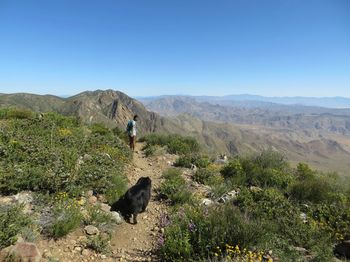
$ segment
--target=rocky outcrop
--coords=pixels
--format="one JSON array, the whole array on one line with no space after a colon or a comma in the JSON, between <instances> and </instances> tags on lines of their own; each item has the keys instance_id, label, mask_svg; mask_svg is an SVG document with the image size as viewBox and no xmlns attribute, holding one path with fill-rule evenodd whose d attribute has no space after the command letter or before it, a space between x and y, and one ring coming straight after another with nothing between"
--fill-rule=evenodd
<instances>
[{"instance_id":1,"label":"rocky outcrop","mask_svg":"<svg viewBox=\"0 0 350 262\"><path fill-rule=\"evenodd\" d=\"M41 261L41 256L40 252L37 247L34 243L24 242L20 242L15 245L7 247L0 252L0 261L6 261L7 258L9 261L18 262L37 262Z\"/></svg>"}]
</instances>

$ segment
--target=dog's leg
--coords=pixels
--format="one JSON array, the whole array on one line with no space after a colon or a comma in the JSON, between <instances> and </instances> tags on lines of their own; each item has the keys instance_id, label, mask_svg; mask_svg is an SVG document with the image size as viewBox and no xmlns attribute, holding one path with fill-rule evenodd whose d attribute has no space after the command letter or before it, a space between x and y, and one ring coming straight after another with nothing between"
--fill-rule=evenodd
<instances>
[{"instance_id":1,"label":"dog's leg","mask_svg":"<svg viewBox=\"0 0 350 262\"><path fill-rule=\"evenodd\" d=\"M134 213L133 216L133 220L134 224L137 224L137 217L138 213Z\"/></svg>"}]
</instances>

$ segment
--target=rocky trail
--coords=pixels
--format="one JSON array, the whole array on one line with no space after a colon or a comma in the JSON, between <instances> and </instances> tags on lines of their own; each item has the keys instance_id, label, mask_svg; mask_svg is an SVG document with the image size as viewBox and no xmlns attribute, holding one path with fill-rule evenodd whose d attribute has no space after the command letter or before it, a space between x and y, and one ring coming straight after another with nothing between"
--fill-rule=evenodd
<instances>
[{"instance_id":1,"label":"rocky trail","mask_svg":"<svg viewBox=\"0 0 350 262\"><path fill-rule=\"evenodd\" d=\"M52 240L41 240L37 245L44 259L41 261L58 261L62 262L85 261L159 261L154 251L158 241L162 229L159 224L160 218L166 211L166 205L157 199L157 189L162 181L162 173L176 158L176 156L167 154L161 156L146 158L141 150L143 144L137 144L136 150L133 157L133 161L128 167L126 171L126 175L129 181L129 187L135 184L140 177L147 176L151 178L152 182L152 195L146 211L138 215L138 224L135 225L125 222L117 226L110 242L112 251L111 255L98 254L90 249L86 249L79 244L86 239L85 234L81 228L63 238L56 241Z\"/></svg>"},{"instance_id":2,"label":"rocky trail","mask_svg":"<svg viewBox=\"0 0 350 262\"><path fill-rule=\"evenodd\" d=\"M161 174L169 166L169 162L173 161L175 156L169 155L156 158L145 158L140 149L141 149L142 145L138 144L134 156L133 165L130 167L127 175L130 181L130 186L136 183L139 178L146 175L152 179L152 196L148 206L145 212L138 215L138 224L134 225L128 223L124 223L118 226L116 232L111 241L112 248L114 249L117 256L128 261L156 261L157 259L153 252L154 248L157 244L158 238L162 228L159 227L160 216L166 212L166 208L165 204L157 200L157 196L156 191L162 181Z\"/></svg>"}]
</instances>

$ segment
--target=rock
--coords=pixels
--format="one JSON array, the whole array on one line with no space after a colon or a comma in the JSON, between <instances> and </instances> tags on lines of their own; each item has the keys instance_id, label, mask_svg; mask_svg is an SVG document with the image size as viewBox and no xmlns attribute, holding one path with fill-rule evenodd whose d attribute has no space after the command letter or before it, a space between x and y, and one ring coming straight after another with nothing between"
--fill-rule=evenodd
<instances>
[{"instance_id":1,"label":"rock","mask_svg":"<svg viewBox=\"0 0 350 262\"><path fill-rule=\"evenodd\" d=\"M93 190L90 190L86 192L86 197L90 197L93 196L94 193Z\"/></svg>"},{"instance_id":2,"label":"rock","mask_svg":"<svg viewBox=\"0 0 350 262\"><path fill-rule=\"evenodd\" d=\"M255 186L250 186L249 190L250 188L250 191L254 192L258 192L263 190L259 187Z\"/></svg>"},{"instance_id":3,"label":"rock","mask_svg":"<svg viewBox=\"0 0 350 262\"><path fill-rule=\"evenodd\" d=\"M98 201L103 202L103 203L107 202L106 197L103 195L99 194L97 197Z\"/></svg>"},{"instance_id":4,"label":"rock","mask_svg":"<svg viewBox=\"0 0 350 262\"><path fill-rule=\"evenodd\" d=\"M92 195L92 196L89 197L88 202L91 204L96 204L97 200L97 197Z\"/></svg>"},{"instance_id":5,"label":"rock","mask_svg":"<svg viewBox=\"0 0 350 262\"><path fill-rule=\"evenodd\" d=\"M236 198L237 198L238 194L239 194L239 190L233 190L229 192L220 197L217 201L217 202L221 203L225 203Z\"/></svg>"},{"instance_id":6,"label":"rock","mask_svg":"<svg viewBox=\"0 0 350 262\"><path fill-rule=\"evenodd\" d=\"M304 222L302 223L307 223L308 219L307 221L307 214L302 212L301 214L300 212L300 219Z\"/></svg>"},{"instance_id":7,"label":"rock","mask_svg":"<svg viewBox=\"0 0 350 262\"><path fill-rule=\"evenodd\" d=\"M88 154L84 154L83 159L83 160L87 161L92 160L92 156Z\"/></svg>"},{"instance_id":8,"label":"rock","mask_svg":"<svg viewBox=\"0 0 350 262\"><path fill-rule=\"evenodd\" d=\"M335 246L335 253L339 254L339 255L344 257L346 258L350 258L350 240L346 240L340 243Z\"/></svg>"},{"instance_id":9,"label":"rock","mask_svg":"<svg viewBox=\"0 0 350 262\"><path fill-rule=\"evenodd\" d=\"M99 233L99 231L97 227L90 225L89 225L84 228L85 232L89 235L98 235Z\"/></svg>"},{"instance_id":10,"label":"rock","mask_svg":"<svg viewBox=\"0 0 350 262\"><path fill-rule=\"evenodd\" d=\"M99 257L101 257L101 259L106 259L107 257L107 256L103 254Z\"/></svg>"},{"instance_id":11,"label":"rock","mask_svg":"<svg viewBox=\"0 0 350 262\"><path fill-rule=\"evenodd\" d=\"M11 204L15 201L13 197L11 196L8 196L4 197L0 197L0 205L7 205Z\"/></svg>"},{"instance_id":12,"label":"rock","mask_svg":"<svg viewBox=\"0 0 350 262\"><path fill-rule=\"evenodd\" d=\"M205 206L209 206L213 204L214 202L210 199L206 198L202 200L201 203L201 204Z\"/></svg>"},{"instance_id":13,"label":"rock","mask_svg":"<svg viewBox=\"0 0 350 262\"><path fill-rule=\"evenodd\" d=\"M106 212L109 212L111 210L111 206L107 205L109 204L101 203L100 208L102 210Z\"/></svg>"},{"instance_id":14,"label":"rock","mask_svg":"<svg viewBox=\"0 0 350 262\"><path fill-rule=\"evenodd\" d=\"M308 253L307 249L306 249L302 247L294 247L294 250L300 253L304 254Z\"/></svg>"},{"instance_id":15,"label":"rock","mask_svg":"<svg viewBox=\"0 0 350 262\"><path fill-rule=\"evenodd\" d=\"M41 259L41 255L36 245L32 243L26 242L22 242L12 246L8 247L4 249L0 252L0 261L5 261L6 257L10 256L12 260L10 261L22 261L39 262Z\"/></svg>"},{"instance_id":16,"label":"rock","mask_svg":"<svg viewBox=\"0 0 350 262\"><path fill-rule=\"evenodd\" d=\"M197 167L196 165L192 164L191 163L190 169L194 171L195 172L196 172L198 168Z\"/></svg>"},{"instance_id":17,"label":"rock","mask_svg":"<svg viewBox=\"0 0 350 262\"><path fill-rule=\"evenodd\" d=\"M116 222L118 224L122 224L124 220L123 219L123 218L118 212L114 211L112 212L111 213L111 214L113 218Z\"/></svg>"},{"instance_id":18,"label":"rock","mask_svg":"<svg viewBox=\"0 0 350 262\"><path fill-rule=\"evenodd\" d=\"M15 195L14 196L14 200L18 202L20 204L29 204L33 202L33 197L31 192L21 192Z\"/></svg>"},{"instance_id":19,"label":"rock","mask_svg":"<svg viewBox=\"0 0 350 262\"><path fill-rule=\"evenodd\" d=\"M43 252L43 253L42 257L48 259L46 258L52 257L52 253L48 250L45 249Z\"/></svg>"},{"instance_id":20,"label":"rock","mask_svg":"<svg viewBox=\"0 0 350 262\"><path fill-rule=\"evenodd\" d=\"M151 163L147 164L150 166L153 166L153 164Z\"/></svg>"},{"instance_id":21,"label":"rock","mask_svg":"<svg viewBox=\"0 0 350 262\"><path fill-rule=\"evenodd\" d=\"M165 230L166 229L162 228L160 229L160 233L164 234Z\"/></svg>"},{"instance_id":22,"label":"rock","mask_svg":"<svg viewBox=\"0 0 350 262\"><path fill-rule=\"evenodd\" d=\"M77 247L74 247L74 251L81 252L82 250L83 249L79 246L75 246Z\"/></svg>"},{"instance_id":23,"label":"rock","mask_svg":"<svg viewBox=\"0 0 350 262\"><path fill-rule=\"evenodd\" d=\"M172 162L171 161L167 161L167 165L172 166Z\"/></svg>"}]
</instances>

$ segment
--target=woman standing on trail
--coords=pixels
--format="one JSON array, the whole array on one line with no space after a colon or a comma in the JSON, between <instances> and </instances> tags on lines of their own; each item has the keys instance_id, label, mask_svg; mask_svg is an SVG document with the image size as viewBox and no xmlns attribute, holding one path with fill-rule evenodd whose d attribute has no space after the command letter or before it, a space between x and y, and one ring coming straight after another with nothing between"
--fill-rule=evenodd
<instances>
[{"instance_id":1,"label":"woman standing on trail","mask_svg":"<svg viewBox=\"0 0 350 262\"><path fill-rule=\"evenodd\" d=\"M127 131L129 138L129 145L131 150L133 151L135 150L136 136L137 133L136 122L138 120L138 116L136 115L134 115L133 120L129 120L128 124L127 125Z\"/></svg>"}]
</instances>

